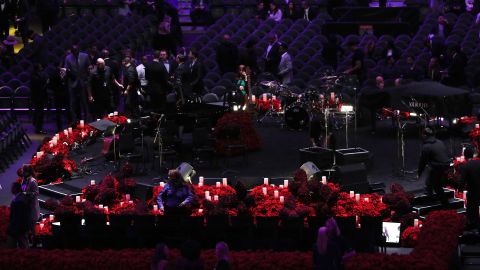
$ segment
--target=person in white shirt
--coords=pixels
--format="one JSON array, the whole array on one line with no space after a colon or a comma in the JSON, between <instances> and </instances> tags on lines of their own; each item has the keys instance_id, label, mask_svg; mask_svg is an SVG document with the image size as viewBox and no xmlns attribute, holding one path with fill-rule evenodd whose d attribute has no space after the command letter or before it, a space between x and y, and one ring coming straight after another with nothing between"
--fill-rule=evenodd
<instances>
[{"instance_id":1,"label":"person in white shirt","mask_svg":"<svg viewBox=\"0 0 480 270\"><path fill-rule=\"evenodd\" d=\"M148 57L146 55L141 57L141 64L136 67L137 72L139 81L140 81L141 88L144 90L147 88L148 84L148 80L146 80L145 75L145 65L148 61Z\"/></svg>"},{"instance_id":2,"label":"person in white shirt","mask_svg":"<svg viewBox=\"0 0 480 270\"><path fill-rule=\"evenodd\" d=\"M288 47L285 43L281 43L279 47L279 50L281 54L281 59L280 61L278 70L279 70L278 74L283 85L292 83L293 77L293 66L291 57L288 53Z\"/></svg>"},{"instance_id":3,"label":"person in white shirt","mask_svg":"<svg viewBox=\"0 0 480 270\"><path fill-rule=\"evenodd\" d=\"M277 22L281 21L282 17L282 12L278 7L276 3L272 2L271 4L270 2L270 9L268 13L268 19L271 19Z\"/></svg>"}]
</instances>

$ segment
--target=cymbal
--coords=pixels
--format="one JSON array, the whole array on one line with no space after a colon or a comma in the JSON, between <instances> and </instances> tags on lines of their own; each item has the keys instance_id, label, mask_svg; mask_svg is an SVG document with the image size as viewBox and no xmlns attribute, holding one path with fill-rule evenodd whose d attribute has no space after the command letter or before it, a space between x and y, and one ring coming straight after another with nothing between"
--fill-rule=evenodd
<instances>
[{"instance_id":1,"label":"cymbal","mask_svg":"<svg viewBox=\"0 0 480 270\"><path fill-rule=\"evenodd\" d=\"M274 81L263 81L259 82L259 84L267 87L274 87L278 85L278 82Z\"/></svg>"},{"instance_id":2,"label":"cymbal","mask_svg":"<svg viewBox=\"0 0 480 270\"><path fill-rule=\"evenodd\" d=\"M325 80L329 80L338 78L338 76L333 75L331 76L326 76L320 77L320 79Z\"/></svg>"}]
</instances>

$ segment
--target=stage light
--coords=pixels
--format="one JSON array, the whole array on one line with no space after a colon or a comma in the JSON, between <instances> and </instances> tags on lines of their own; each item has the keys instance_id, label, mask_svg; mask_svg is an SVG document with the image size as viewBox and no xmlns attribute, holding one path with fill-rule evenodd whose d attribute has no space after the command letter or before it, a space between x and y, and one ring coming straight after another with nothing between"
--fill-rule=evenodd
<instances>
[{"instance_id":1,"label":"stage light","mask_svg":"<svg viewBox=\"0 0 480 270\"><path fill-rule=\"evenodd\" d=\"M417 113L413 112L411 112L410 115L412 117L416 117L417 115Z\"/></svg>"},{"instance_id":2,"label":"stage light","mask_svg":"<svg viewBox=\"0 0 480 270\"><path fill-rule=\"evenodd\" d=\"M311 180L312 178L316 173L321 171L314 163L309 161L301 165L300 169L304 171L307 175L307 180Z\"/></svg>"},{"instance_id":3,"label":"stage light","mask_svg":"<svg viewBox=\"0 0 480 270\"><path fill-rule=\"evenodd\" d=\"M353 110L353 106L351 105L342 105L340 109L341 112L352 112Z\"/></svg>"},{"instance_id":4,"label":"stage light","mask_svg":"<svg viewBox=\"0 0 480 270\"><path fill-rule=\"evenodd\" d=\"M193 167L189 163L183 162L177 167L177 171L181 174L182 177L185 182L191 183L191 179L196 173L196 172Z\"/></svg>"}]
</instances>

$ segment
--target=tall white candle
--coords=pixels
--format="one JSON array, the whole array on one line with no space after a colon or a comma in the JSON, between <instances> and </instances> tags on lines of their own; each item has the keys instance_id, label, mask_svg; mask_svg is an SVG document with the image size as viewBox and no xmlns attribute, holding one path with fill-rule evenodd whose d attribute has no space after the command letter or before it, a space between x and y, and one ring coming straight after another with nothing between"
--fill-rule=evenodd
<instances>
[{"instance_id":1,"label":"tall white candle","mask_svg":"<svg viewBox=\"0 0 480 270\"><path fill-rule=\"evenodd\" d=\"M414 219L414 226L416 229L419 225L419 220L418 219Z\"/></svg>"},{"instance_id":2,"label":"tall white candle","mask_svg":"<svg viewBox=\"0 0 480 270\"><path fill-rule=\"evenodd\" d=\"M91 180L90 183L90 185L95 185L95 180Z\"/></svg>"},{"instance_id":3,"label":"tall white candle","mask_svg":"<svg viewBox=\"0 0 480 270\"><path fill-rule=\"evenodd\" d=\"M71 127L68 128L68 133L72 134L73 132L73 128Z\"/></svg>"},{"instance_id":4,"label":"tall white candle","mask_svg":"<svg viewBox=\"0 0 480 270\"><path fill-rule=\"evenodd\" d=\"M322 176L322 184L325 184L323 185L327 184L327 180L326 176Z\"/></svg>"},{"instance_id":5,"label":"tall white candle","mask_svg":"<svg viewBox=\"0 0 480 270\"><path fill-rule=\"evenodd\" d=\"M350 198L353 198L355 196L354 191L350 191L349 194L350 194Z\"/></svg>"},{"instance_id":6,"label":"tall white candle","mask_svg":"<svg viewBox=\"0 0 480 270\"><path fill-rule=\"evenodd\" d=\"M131 197L130 194L126 194L125 196L127 201L129 201Z\"/></svg>"},{"instance_id":7,"label":"tall white candle","mask_svg":"<svg viewBox=\"0 0 480 270\"><path fill-rule=\"evenodd\" d=\"M274 198L278 198L279 196L279 192L280 191L276 190L274 192Z\"/></svg>"},{"instance_id":8,"label":"tall white candle","mask_svg":"<svg viewBox=\"0 0 480 270\"><path fill-rule=\"evenodd\" d=\"M480 128L480 124L475 124L475 128L477 129Z\"/></svg>"},{"instance_id":9,"label":"tall white candle","mask_svg":"<svg viewBox=\"0 0 480 270\"><path fill-rule=\"evenodd\" d=\"M203 185L204 181L204 177L202 176L201 176L199 178L199 184L202 183Z\"/></svg>"},{"instance_id":10,"label":"tall white candle","mask_svg":"<svg viewBox=\"0 0 480 270\"><path fill-rule=\"evenodd\" d=\"M203 182L199 182L198 186L201 187L203 186Z\"/></svg>"},{"instance_id":11,"label":"tall white candle","mask_svg":"<svg viewBox=\"0 0 480 270\"><path fill-rule=\"evenodd\" d=\"M80 120L80 128L84 128L84 120Z\"/></svg>"},{"instance_id":12,"label":"tall white candle","mask_svg":"<svg viewBox=\"0 0 480 270\"><path fill-rule=\"evenodd\" d=\"M216 187L220 187L221 185L221 183L217 181L216 183Z\"/></svg>"},{"instance_id":13,"label":"tall white candle","mask_svg":"<svg viewBox=\"0 0 480 270\"><path fill-rule=\"evenodd\" d=\"M219 200L219 196L218 195L214 195L214 201L218 201Z\"/></svg>"},{"instance_id":14,"label":"tall white candle","mask_svg":"<svg viewBox=\"0 0 480 270\"><path fill-rule=\"evenodd\" d=\"M211 194L210 193L209 191L205 191L205 197L207 197Z\"/></svg>"},{"instance_id":15,"label":"tall white candle","mask_svg":"<svg viewBox=\"0 0 480 270\"><path fill-rule=\"evenodd\" d=\"M256 98L255 95L252 95L251 98L252 103L255 103L256 102Z\"/></svg>"},{"instance_id":16,"label":"tall white candle","mask_svg":"<svg viewBox=\"0 0 480 270\"><path fill-rule=\"evenodd\" d=\"M225 186L228 185L228 181L227 178L223 178L222 180L222 184Z\"/></svg>"},{"instance_id":17,"label":"tall white candle","mask_svg":"<svg viewBox=\"0 0 480 270\"><path fill-rule=\"evenodd\" d=\"M360 200L360 194L358 193L356 194L355 195L355 199L358 203Z\"/></svg>"},{"instance_id":18,"label":"tall white candle","mask_svg":"<svg viewBox=\"0 0 480 270\"><path fill-rule=\"evenodd\" d=\"M76 203L80 203L81 201L81 197L79 196L74 197L76 198Z\"/></svg>"},{"instance_id":19,"label":"tall white candle","mask_svg":"<svg viewBox=\"0 0 480 270\"><path fill-rule=\"evenodd\" d=\"M54 216L55 215L51 214L49 216L49 220L51 223L54 219Z\"/></svg>"},{"instance_id":20,"label":"tall white candle","mask_svg":"<svg viewBox=\"0 0 480 270\"><path fill-rule=\"evenodd\" d=\"M279 185L279 188L282 189L284 188L284 185Z\"/></svg>"},{"instance_id":21,"label":"tall white candle","mask_svg":"<svg viewBox=\"0 0 480 270\"><path fill-rule=\"evenodd\" d=\"M64 135L68 137L69 134L67 129L64 130Z\"/></svg>"},{"instance_id":22,"label":"tall white candle","mask_svg":"<svg viewBox=\"0 0 480 270\"><path fill-rule=\"evenodd\" d=\"M118 116L118 111L114 111L113 115L116 116Z\"/></svg>"},{"instance_id":23,"label":"tall white candle","mask_svg":"<svg viewBox=\"0 0 480 270\"><path fill-rule=\"evenodd\" d=\"M268 188L264 187L262 189L263 194L266 195L267 195L267 189Z\"/></svg>"},{"instance_id":24,"label":"tall white candle","mask_svg":"<svg viewBox=\"0 0 480 270\"><path fill-rule=\"evenodd\" d=\"M289 180L284 180L284 187L287 188L288 188Z\"/></svg>"},{"instance_id":25,"label":"tall white candle","mask_svg":"<svg viewBox=\"0 0 480 270\"><path fill-rule=\"evenodd\" d=\"M160 182L160 186L163 187L165 186L165 182Z\"/></svg>"},{"instance_id":26,"label":"tall white candle","mask_svg":"<svg viewBox=\"0 0 480 270\"><path fill-rule=\"evenodd\" d=\"M279 199L281 203L284 203L284 196L280 196Z\"/></svg>"},{"instance_id":27,"label":"tall white candle","mask_svg":"<svg viewBox=\"0 0 480 270\"><path fill-rule=\"evenodd\" d=\"M268 185L269 181L269 179L268 178L264 178L264 185Z\"/></svg>"},{"instance_id":28,"label":"tall white candle","mask_svg":"<svg viewBox=\"0 0 480 270\"><path fill-rule=\"evenodd\" d=\"M155 212L158 211L158 205L155 205L154 204L153 209Z\"/></svg>"}]
</instances>

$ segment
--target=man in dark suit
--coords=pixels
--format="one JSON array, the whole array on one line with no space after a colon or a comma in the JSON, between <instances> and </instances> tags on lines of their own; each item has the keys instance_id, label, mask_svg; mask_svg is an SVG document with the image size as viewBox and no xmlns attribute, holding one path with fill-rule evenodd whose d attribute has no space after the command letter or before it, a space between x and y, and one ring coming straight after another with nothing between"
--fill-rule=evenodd
<instances>
[{"instance_id":1,"label":"man in dark suit","mask_svg":"<svg viewBox=\"0 0 480 270\"><path fill-rule=\"evenodd\" d=\"M15 26L17 26L21 37L24 44L28 44L29 32L29 22L30 16L28 2L27 0L12 0L12 7L13 21Z\"/></svg>"},{"instance_id":2,"label":"man in dark suit","mask_svg":"<svg viewBox=\"0 0 480 270\"><path fill-rule=\"evenodd\" d=\"M156 112L160 112L164 110L165 106L167 91L168 78L168 74L165 67L163 62L160 58L161 51L155 51L153 55L153 60L145 64L145 78L148 82L148 92L150 96L152 110Z\"/></svg>"},{"instance_id":3,"label":"man in dark suit","mask_svg":"<svg viewBox=\"0 0 480 270\"><path fill-rule=\"evenodd\" d=\"M313 8L311 6L309 0L304 0L301 2L302 10L302 18L310 22L310 21L314 20L317 15L317 11Z\"/></svg>"},{"instance_id":4,"label":"man in dark suit","mask_svg":"<svg viewBox=\"0 0 480 270\"><path fill-rule=\"evenodd\" d=\"M114 111L114 107L113 96L112 90L118 88L124 88L121 84L116 81L110 68L105 65L105 61L101 58L98 58L96 65L90 72L88 80L88 85L87 89L88 95L88 100L91 104L92 114L96 119L100 119L107 114Z\"/></svg>"},{"instance_id":5,"label":"man in dark suit","mask_svg":"<svg viewBox=\"0 0 480 270\"><path fill-rule=\"evenodd\" d=\"M169 57L169 53L165 50L161 50L160 53L160 62L163 64L164 68L165 76L167 79L166 83L167 91L168 92L172 91L171 90L172 86L171 82L172 82L175 71L177 67L177 62Z\"/></svg>"},{"instance_id":6,"label":"man in dark suit","mask_svg":"<svg viewBox=\"0 0 480 270\"><path fill-rule=\"evenodd\" d=\"M467 202L466 209L467 213L468 225L473 228L480 229L479 215L480 191L480 160L473 160L474 152L473 147L467 147L464 151L464 155L467 162L465 165L460 168L462 182L465 183L467 192Z\"/></svg>"},{"instance_id":7,"label":"man in dark suit","mask_svg":"<svg viewBox=\"0 0 480 270\"><path fill-rule=\"evenodd\" d=\"M265 72L268 72L274 75L278 75L278 67L281 59L281 55L279 51L279 49L278 38L276 34L270 34L268 38L269 42L267 46L264 54Z\"/></svg>"},{"instance_id":8,"label":"man in dark suit","mask_svg":"<svg viewBox=\"0 0 480 270\"><path fill-rule=\"evenodd\" d=\"M444 206L448 205L448 199L444 196L443 183L445 173L449 166L450 162L447 149L443 142L435 137L431 128L424 128L423 135L424 139L418 169L418 175L425 180L427 194L431 195L435 191L441 202Z\"/></svg>"},{"instance_id":9,"label":"man in dark suit","mask_svg":"<svg viewBox=\"0 0 480 270\"><path fill-rule=\"evenodd\" d=\"M189 67L190 65L190 86L192 90L192 92L198 95L200 95L204 92L204 88L203 79L205 75L205 68L203 64L198 57L198 52L195 50L191 49L188 55L190 62Z\"/></svg>"},{"instance_id":10,"label":"man in dark suit","mask_svg":"<svg viewBox=\"0 0 480 270\"><path fill-rule=\"evenodd\" d=\"M235 72L237 68L238 62L238 58L239 54L237 46L230 40L230 35L226 34L223 37L223 39L216 49L216 60L220 70L221 74L229 72Z\"/></svg>"},{"instance_id":11,"label":"man in dark suit","mask_svg":"<svg viewBox=\"0 0 480 270\"><path fill-rule=\"evenodd\" d=\"M138 97L137 88L139 84L136 68L132 63L132 58L126 57L122 60L123 72L123 88L124 88L123 92L125 103L125 112L127 116L134 117L138 116L139 111L138 102Z\"/></svg>"},{"instance_id":12,"label":"man in dark suit","mask_svg":"<svg viewBox=\"0 0 480 270\"><path fill-rule=\"evenodd\" d=\"M14 197L10 205L10 213L9 224L7 229L8 239L8 248L28 248L28 234L30 222L30 216L31 216L26 195L22 191L21 183L15 181L12 185L11 191Z\"/></svg>"},{"instance_id":13,"label":"man in dark suit","mask_svg":"<svg viewBox=\"0 0 480 270\"><path fill-rule=\"evenodd\" d=\"M5 40L7 36L9 36L10 19L12 15L12 7L10 1L11 0L0 0L0 40Z\"/></svg>"},{"instance_id":14,"label":"man in dark suit","mask_svg":"<svg viewBox=\"0 0 480 270\"><path fill-rule=\"evenodd\" d=\"M60 8L60 0L40 0L42 1L37 1L37 12L41 20L42 28L42 33L45 34L52 27L56 24L58 15Z\"/></svg>"},{"instance_id":15,"label":"man in dark suit","mask_svg":"<svg viewBox=\"0 0 480 270\"><path fill-rule=\"evenodd\" d=\"M457 87L465 84L466 80L465 72L465 68L467 64L467 56L463 53L458 45L455 45L450 51L450 59L448 67L446 76L442 82L447 85Z\"/></svg>"},{"instance_id":16,"label":"man in dark suit","mask_svg":"<svg viewBox=\"0 0 480 270\"><path fill-rule=\"evenodd\" d=\"M89 118L88 106L86 92L86 84L88 77L88 71L90 63L89 58L87 54L80 51L78 45L73 45L71 51L71 53L66 57L64 67L66 70L68 87L69 91L70 110L72 121L77 121L81 117L83 112L85 119Z\"/></svg>"},{"instance_id":17,"label":"man in dark suit","mask_svg":"<svg viewBox=\"0 0 480 270\"><path fill-rule=\"evenodd\" d=\"M174 86L173 88L177 95L177 103L179 102L182 104L184 104L186 98L191 95L191 90L188 86L188 81L190 74L189 75L190 70L188 65L186 62L186 57L182 54L178 54L176 58L176 63L177 61L178 66L175 71L174 76Z\"/></svg>"}]
</instances>

